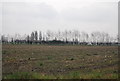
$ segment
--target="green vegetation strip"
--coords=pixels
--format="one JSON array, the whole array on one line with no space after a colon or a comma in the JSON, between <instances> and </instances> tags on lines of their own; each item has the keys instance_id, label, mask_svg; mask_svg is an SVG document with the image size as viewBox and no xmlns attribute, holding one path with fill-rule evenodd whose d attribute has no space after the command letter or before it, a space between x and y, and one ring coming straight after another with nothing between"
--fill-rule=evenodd
<instances>
[{"instance_id":1,"label":"green vegetation strip","mask_svg":"<svg viewBox=\"0 0 120 81\"><path fill-rule=\"evenodd\" d=\"M40 73L42 74L38 73L33 73L23 72L19 72L12 74L6 75L8 76L3 76L3 79L118 79L118 74L114 73L110 74L112 73L106 74L101 73L99 72L95 72L95 71L91 73L86 74L88 73L82 73L82 74L79 72L70 72L69 74L61 75L47 75Z\"/></svg>"}]
</instances>

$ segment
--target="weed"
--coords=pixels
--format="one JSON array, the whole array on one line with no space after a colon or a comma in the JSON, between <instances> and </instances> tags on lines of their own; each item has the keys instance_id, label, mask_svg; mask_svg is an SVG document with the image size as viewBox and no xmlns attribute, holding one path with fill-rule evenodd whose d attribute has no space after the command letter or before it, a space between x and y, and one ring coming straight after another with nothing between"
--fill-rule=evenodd
<instances>
[{"instance_id":1,"label":"weed","mask_svg":"<svg viewBox=\"0 0 120 81\"><path fill-rule=\"evenodd\" d=\"M75 59L73 58L70 59L71 61Z\"/></svg>"},{"instance_id":2,"label":"weed","mask_svg":"<svg viewBox=\"0 0 120 81\"><path fill-rule=\"evenodd\" d=\"M26 72L19 72L5 76L3 76L3 79L31 79L32 77L30 73Z\"/></svg>"},{"instance_id":3,"label":"weed","mask_svg":"<svg viewBox=\"0 0 120 81\"><path fill-rule=\"evenodd\" d=\"M49 56L47 57L49 61L50 60L52 59L52 56Z\"/></svg>"},{"instance_id":4,"label":"weed","mask_svg":"<svg viewBox=\"0 0 120 81\"><path fill-rule=\"evenodd\" d=\"M88 56L92 56L90 54L86 54Z\"/></svg>"},{"instance_id":5,"label":"weed","mask_svg":"<svg viewBox=\"0 0 120 81\"><path fill-rule=\"evenodd\" d=\"M99 55L96 53L92 54L95 55Z\"/></svg>"},{"instance_id":6,"label":"weed","mask_svg":"<svg viewBox=\"0 0 120 81\"><path fill-rule=\"evenodd\" d=\"M39 62L39 66L43 66L43 62Z\"/></svg>"},{"instance_id":7,"label":"weed","mask_svg":"<svg viewBox=\"0 0 120 81\"><path fill-rule=\"evenodd\" d=\"M40 66L43 66L43 63L40 63Z\"/></svg>"},{"instance_id":8,"label":"weed","mask_svg":"<svg viewBox=\"0 0 120 81\"><path fill-rule=\"evenodd\" d=\"M4 50L3 49L2 54L6 54L7 52L8 51Z\"/></svg>"}]
</instances>

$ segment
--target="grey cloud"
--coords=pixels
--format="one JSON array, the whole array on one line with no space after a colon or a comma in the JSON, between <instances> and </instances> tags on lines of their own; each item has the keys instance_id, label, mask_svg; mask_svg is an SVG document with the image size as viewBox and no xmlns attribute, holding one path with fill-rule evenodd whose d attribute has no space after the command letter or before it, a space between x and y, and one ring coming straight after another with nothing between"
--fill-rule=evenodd
<instances>
[{"instance_id":1,"label":"grey cloud","mask_svg":"<svg viewBox=\"0 0 120 81\"><path fill-rule=\"evenodd\" d=\"M20 17L18 16L23 17L27 17L31 18L31 17L35 18L39 18L52 19L53 18L54 19L56 17L57 13L57 11L51 6L44 3L42 3L38 5L32 5L32 6L25 3L24 3L18 2L20 3L4 3L3 6L3 14L6 15L10 15Z\"/></svg>"},{"instance_id":2,"label":"grey cloud","mask_svg":"<svg viewBox=\"0 0 120 81\"><path fill-rule=\"evenodd\" d=\"M60 29L60 30L71 29L78 29L78 30L90 32L95 30L107 31L111 33L113 33L117 31L117 14L116 3L113 6L113 3L112 3L108 5L108 3L102 4L96 4L82 8L73 8L63 9L63 11L59 12L58 13L56 9L54 9L53 5L49 5L45 3L41 3L36 5L27 3L22 3L18 2L20 3L4 3L3 6L3 16L2 14L3 20L3 33L6 34L15 34L13 33L28 34L32 32L30 31L38 30L45 31L51 29L49 30L54 30L56 31ZM89 30L86 30L87 29Z\"/></svg>"},{"instance_id":3,"label":"grey cloud","mask_svg":"<svg viewBox=\"0 0 120 81\"><path fill-rule=\"evenodd\" d=\"M38 5L31 5L24 3L20 3L22 2L17 3L11 2L13 3L4 3L3 6L3 16L2 14L3 20L2 19L3 25L3 33L9 34L10 33L24 33L28 32L27 33L32 31L35 30L40 29L41 31L40 25L44 23L42 22L46 22L47 23L45 24L49 24L47 22L49 21L55 20L57 15L57 11L51 6L44 3L42 3Z\"/></svg>"},{"instance_id":4,"label":"grey cloud","mask_svg":"<svg viewBox=\"0 0 120 81\"><path fill-rule=\"evenodd\" d=\"M117 3L109 3L111 4L107 3L98 3L100 4L97 3L93 4L93 5L81 8L69 9L63 11L62 14L63 18L66 18L64 19L74 21L89 22L100 22L98 23L102 22L106 22L113 21L117 19L117 11L116 13L117 9ZM116 7L116 11L115 9Z\"/></svg>"}]
</instances>

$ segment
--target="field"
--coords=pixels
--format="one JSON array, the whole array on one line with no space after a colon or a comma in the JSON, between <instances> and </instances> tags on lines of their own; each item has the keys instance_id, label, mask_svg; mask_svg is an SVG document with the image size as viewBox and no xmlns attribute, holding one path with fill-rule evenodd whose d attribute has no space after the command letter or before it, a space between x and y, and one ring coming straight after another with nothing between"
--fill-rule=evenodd
<instances>
[{"instance_id":1,"label":"field","mask_svg":"<svg viewBox=\"0 0 120 81\"><path fill-rule=\"evenodd\" d=\"M3 79L47 79L117 79L118 77L118 47L116 46L83 46L73 45L75 46L69 45L34 45L20 44L16 45L8 44L4 44L2 47L3 65L2 63L3 69Z\"/></svg>"}]
</instances>

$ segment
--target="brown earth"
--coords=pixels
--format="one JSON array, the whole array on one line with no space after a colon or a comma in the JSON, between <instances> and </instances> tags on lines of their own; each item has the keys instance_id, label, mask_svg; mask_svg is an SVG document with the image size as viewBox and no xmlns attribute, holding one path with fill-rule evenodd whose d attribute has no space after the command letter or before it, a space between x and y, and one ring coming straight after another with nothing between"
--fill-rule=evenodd
<instances>
[{"instance_id":1,"label":"brown earth","mask_svg":"<svg viewBox=\"0 0 120 81\"><path fill-rule=\"evenodd\" d=\"M3 65L3 76L5 76L9 74L12 74L16 72L33 72L50 75L67 74L70 72L77 71L81 72L82 73L89 73L96 69L99 69L101 72L105 70L106 74L112 72L110 73L114 73L117 72L118 66L117 67L118 61L118 47L116 46L71 46L67 45L63 46L47 45L16 45L6 44L8 45L3 45L2 50L3 62L2 67Z\"/></svg>"}]
</instances>

